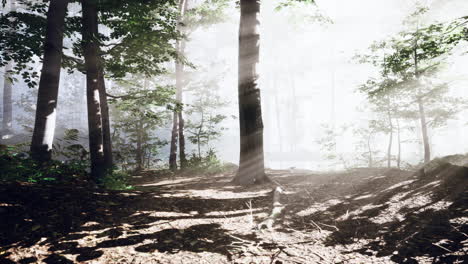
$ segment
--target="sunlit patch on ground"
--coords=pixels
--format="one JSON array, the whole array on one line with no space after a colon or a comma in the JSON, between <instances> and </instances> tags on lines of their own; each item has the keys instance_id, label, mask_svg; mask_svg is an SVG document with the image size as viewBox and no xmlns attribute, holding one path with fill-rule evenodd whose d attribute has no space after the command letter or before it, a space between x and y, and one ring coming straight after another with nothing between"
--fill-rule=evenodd
<instances>
[{"instance_id":1,"label":"sunlit patch on ground","mask_svg":"<svg viewBox=\"0 0 468 264\"><path fill-rule=\"evenodd\" d=\"M240 187L231 184L232 174L205 176L154 177L150 172L142 178L136 178L137 186L133 191L117 193L94 192L86 194L71 190L66 197L61 189L48 191L26 187L16 195L2 196L1 210L14 210L22 219L18 231L22 236L15 236L10 247L3 247L0 256L18 262L68 263L72 262L97 263L249 263L271 263L272 257L284 263L397 263L410 258L421 263L434 260L434 253L443 264L446 259L456 259L466 240L467 226L466 203L460 202L458 193L444 191L464 183L463 177L452 179L413 178L412 173L393 170L389 171L376 169L326 174L284 174L270 171L271 177L282 185L285 191L281 201L286 207L284 215L271 230L266 229L258 230L258 224L269 215L272 203L272 185ZM44 194L54 197L43 204L51 207L42 210L53 212L47 215L34 211ZM460 192L461 188L450 189ZM32 215L23 215L27 211Z\"/></svg>"}]
</instances>

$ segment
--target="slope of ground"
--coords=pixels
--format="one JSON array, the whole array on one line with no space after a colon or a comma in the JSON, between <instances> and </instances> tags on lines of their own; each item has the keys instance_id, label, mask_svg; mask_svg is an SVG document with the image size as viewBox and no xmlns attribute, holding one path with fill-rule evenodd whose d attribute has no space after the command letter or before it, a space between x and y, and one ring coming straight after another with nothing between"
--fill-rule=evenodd
<instances>
[{"instance_id":1,"label":"slope of ground","mask_svg":"<svg viewBox=\"0 0 468 264\"><path fill-rule=\"evenodd\" d=\"M134 177L136 190L124 192L112 192L88 189L77 186L50 187L21 184L0 185L0 263L274 263L462 263L467 261L468 205L467 197L468 169L445 162L444 161L415 173L393 169L358 169L346 172L322 174L303 171L269 171L273 184L247 188L230 184L232 173L212 176L185 176L171 177L148 171ZM280 201L286 205L285 213L272 230L257 228L258 224L270 214L272 200L272 190L278 184L286 190Z\"/></svg>"}]
</instances>

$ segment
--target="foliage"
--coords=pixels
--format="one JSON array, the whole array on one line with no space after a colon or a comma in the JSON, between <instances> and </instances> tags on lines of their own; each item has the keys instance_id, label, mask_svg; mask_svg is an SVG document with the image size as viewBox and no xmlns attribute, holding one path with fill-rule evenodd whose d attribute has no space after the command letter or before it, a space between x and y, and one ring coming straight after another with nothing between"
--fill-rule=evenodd
<instances>
[{"instance_id":1,"label":"foliage","mask_svg":"<svg viewBox=\"0 0 468 264\"><path fill-rule=\"evenodd\" d=\"M63 138L56 138L56 142L53 145L52 153L55 157L59 159L72 160L76 160L85 161L87 158L89 153L83 145L79 144L80 140L79 131L78 129L65 129L64 131Z\"/></svg>"},{"instance_id":2,"label":"foliage","mask_svg":"<svg viewBox=\"0 0 468 264\"><path fill-rule=\"evenodd\" d=\"M88 166L87 162L74 160L66 162L56 161L52 161L45 164L40 164L28 157L27 153L16 153L14 147L6 146L0 153L0 166L2 169L0 172L0 181L5 181L9 182L13 181L35 183L47 183L51 184L68 183L68 184L80 181L85 181L88 175L87 170Z\"/></svg>"},{"instance_id":3,"label":"foliage","mask_svg":"<svg viewBox=\"0 0 468 264\"><path fill-rule=\"evenodd\" d=\"M185 126L185 130L190 134L187 138L193 144L197 146L198 156L201 157L202 147L206 146L210 149L210 142L218 139L226 128L220 125L228 117L222 114L222 108L227 106L228 102L221 97L218 92L219 88L219 79L216 77L208 78L200 76L192 75L190 81L187 85L187 92L191 92L192 98L192 103L185 105L185 111L187 118Z\"/></svg>"},{"instance_id":4,"label":"foliage","mask_svg":"<svg viewBox=\"0 0 468 264\"><path fill-rule=\"evenodd\" d=\"M335 166L339 164L343 166L344 168L348 168L348 163L345 157L344 153L340 153L338 149L338 138L344 135L348 130L350 126L344 125L342 127L336 128L323 124L322 127L324 134L316 141L320 148L323 154L324 158L330 161L332 166Z\"/></svg>"},{"instance_id":5,"label":"foliage","mask_svg":"<svg viewBox=\"0 0 468 264\"><path fill-rule=\"evenodd\" d=\"M203 173L209 175L225 172L227 168L218 158L214 150L210 148L207 152L206 156L200 156L194 153L191 155L187 161L188 165L188 172Z\"/></svg>"},{"instance_id":6,"label":"foliage","mask_svg":"<svg viewBox=\"0 0 468 264\"><path fill-rule=\"evenodd\" d=\"M128 73L141 73L147 76L159 74L166 71L162 64L178 56L172 44L174 40L181 36L176 30L177 22L176 2L172 0L163 1L155 0L140 1L134 0L131 1L99 1L98 5L99 17L99 23L107 29L106 34L98 35L102 50L103 65L108 76L114 78L123 78ZM15 61L14 72L21 75L28 86L33 87L37 84L38 72L31 67L31 62L37 62L42 56L46 22L47 3L35 1L22 1L23 6L22 11L8 13L0 17L0 66L5 65L11 60ZM64 33L66 37L64 50L70 52L64 52L63 66L71 71L78 70L83 72L83 65L81 35L81 21L80 12L72 12L79 14L74 16L67 16Z\"/></svg>"},{"instance_id":7,"label":"foliage","mask_svg":"<svg viewBox=\"0 0 468 264\"><path fill-rule=\"evenodd\" d=\"M133 186L129 185L128 180L129 176L127 172L116 170L114 170L109 173L108 173L101 179L100 180L100 185L104 188L110 190L129 190L133 189Z\"/></svg>"},{"instance_id":8,"label":"foliage","mask_svg":"<svg viewBox=\"0 0 468 264\"><path fill-rule=\"evenodd\" d=\"M167 141L161 139L154 131L164 125L169 118L171 110L177 107L172 98L174 93L174 88L171 86L160 86L157 79L143 78L139 75L130 77L127 81L120 81L118 86L113 88L113 91L121 93L127 92L127 94L120 96L116 96L111 102L112 106L111 110L111 114L113 118L114 126L113 141L116 161L122 163L122 169L129 169L128 166L141 168L145 164L150 163L158 153L161 147L167 144Z\"/></svg>"}]
</instances>

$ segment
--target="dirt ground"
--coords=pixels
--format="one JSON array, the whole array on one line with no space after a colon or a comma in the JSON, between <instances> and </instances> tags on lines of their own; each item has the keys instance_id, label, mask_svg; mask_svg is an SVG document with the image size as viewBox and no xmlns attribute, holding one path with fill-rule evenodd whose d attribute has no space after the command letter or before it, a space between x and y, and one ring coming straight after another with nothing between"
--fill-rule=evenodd
<instances>
[{"instance_id":1,"label":"dirt ground","mask_svg":"<svg viewBox=\"0 0 468 264\"><path fill-rule=\"evenodd\" d=\"M146 171L134 177L135 191L111 192L77 186L48 187L23 184L0 185L0 263L256 263L467 263L468 239L468 168L449 164L443 164L429 170L421 170L416 173L394 169L361 169L332 173L316 173L309 171L267 171L273 183L249 188L231 185L232 173L208 176L192 175L170 177L154 171ZM257 225L267 218L272 208L272 189L280 185L285 191L281 197L281 204L285 205L284 213L276 222L272 229L259 229Z\"/></svg>"}]
</instances>

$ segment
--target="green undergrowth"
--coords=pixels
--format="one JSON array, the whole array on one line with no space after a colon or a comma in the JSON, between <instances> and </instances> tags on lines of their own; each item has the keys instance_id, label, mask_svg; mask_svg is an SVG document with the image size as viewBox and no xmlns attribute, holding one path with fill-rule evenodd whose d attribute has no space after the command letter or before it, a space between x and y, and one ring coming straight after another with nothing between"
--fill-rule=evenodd
<instances>
[{"instance_id":1,"label":"green undergrowth","mask_svg":"<svg viewBox=\"0 0 468 264\"><path fill-rule=\"evenodd\" d=\"M88 175L86 162L80 161L71 161L67 162L57 161L54 160L46 163L40 164L30 158L26 154L18 153L11 154L5 153L1 153L0 158L0 181L7 182L17 182L40 183L74 183L87 180Z\"/></svg>"},{"instance_id":2,"label":"green undergrowth","mask_svg":"<svg viewBox=\"0 0 468 264\"><path fill-rule=\"evenodd\" d=\"M91 184L89 173L89 162L85 160L70 160L64 161L54 160L44 163L39 163L33 159L25 152L18 152L15 146L6 146L2 145L0 149L0 182L18 182L44 184L75 184L86 185ZM133 188L128 182L129 177L128 173L114 169L104 176L98 183L99 187L110 190L128 190Z\"/></svg>"},{"instance_id":3,"label":"green undergrowth","mask_svg":"<svg viewBox=\"0 0 468 264\"><path fill-rule=\"evenodd\" d=\"M101 185L104 189L113 190L131 190L135 188L133 186L129 184L129 177L130 177L128 173L120 170L114 170L111 172L106 174L102 180L100 182L100 187Z\"/></svg>"},{"instance_id":4,"label":"green undergrowth","mask_svg":"<svg viewBox=\"0 0 468 264\"><path fill-rule=\"evenodd\" d=\"M209 150L205 156L199 156L195 154L191 155L187 162L188 167L186 171L190 173L194 173L198 174L202 173L208 175L212 175L225 172L229 170L229 166L228 166L218 158L216 154L213 150Z\"/></svg>"}]
</instances>

